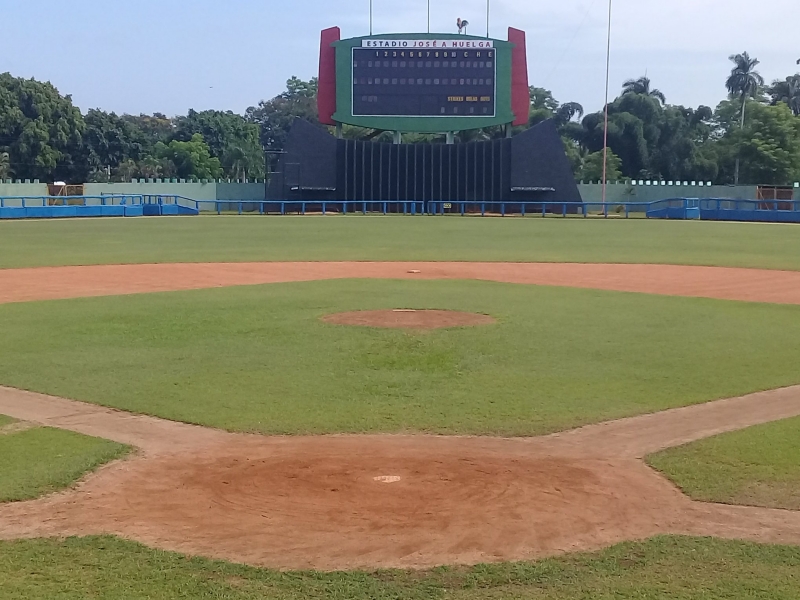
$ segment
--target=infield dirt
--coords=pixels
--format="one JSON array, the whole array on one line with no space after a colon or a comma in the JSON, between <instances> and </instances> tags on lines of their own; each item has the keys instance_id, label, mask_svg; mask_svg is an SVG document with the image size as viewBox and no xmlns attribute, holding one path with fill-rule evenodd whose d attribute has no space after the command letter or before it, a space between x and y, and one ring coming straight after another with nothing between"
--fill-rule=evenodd
<instances>
[{"instance_id":1,"label":"infield dirt","mask_svg":"<svg viewBox=\"0 0 800 600\"><path fill-rule=\"evenodd\" d=\"M39 500L0 506L0 538L101 534L115 534L161 548L275 568L329 570L386 567L420 568L435 565L530 559L576 550L588 550L663 533L717 536L767 542L800 544L800 512L694 503L643 462L644 455L716 434L800 415L800 386L601 424L540 438L515 439L415 436L262 437L228 433L0 387L0 413L24 420L100 437L139 447L139 454L98 471L73 490ZM267 263L69 267L0 271L0 302L8 302L339 278L474 279L767 302L800 304L800 273L719 268L623 265L416 263Z\"/></svg>"},{"instance_id":2,"label":"infield dirt","mask_svg":"<svg viewBox=\"0 0 800 600\"><path fill-rule=\"evenodd\" d=\"M416 436L334 436L270 438L227 433L0 387L0 412L19 418L138 446L140 455L101 470L71 491L35 501L0 506L0 539L112 533L160 548L273 568L330 570L385 567L420 568L443 564L469 564L490 561L532 559L569 551L597 549L621 541L668 533L718 536L766 542L800 544L800 512L694 503L640 460L646 454L714 434L800 414L800 386L597 425L540 438L516 439Z\"/></svg>"},{"instance_id":3,"label":"infield dirt","mask_svg":"<svg viewBox=\"0 0 800 600\"><path fill-rule=\"evenodd\" d=\"M800 272L714 267L614 264L491 263L306 262L302 263L210 263L52 267L0 270L0 303L198 289L242 285L352 278L389 279L459 279L556 286L773 303L800 304Z\"/></svg>"}]
</instances>

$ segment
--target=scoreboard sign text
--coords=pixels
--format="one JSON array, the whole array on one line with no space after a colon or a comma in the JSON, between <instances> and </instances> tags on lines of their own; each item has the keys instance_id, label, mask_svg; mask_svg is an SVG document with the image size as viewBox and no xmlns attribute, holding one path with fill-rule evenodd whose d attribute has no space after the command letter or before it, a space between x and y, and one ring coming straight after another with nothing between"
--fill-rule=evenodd
<instances>
[{"instance_id":1,"label":"scoreboard sign text","mask_svg":"<svg viewBox=\"0 0 800 600\"><path fill-rule=\"evenodd\" d=\"M494 48L494 44L493 40L474 40L466 39L434 40L426 39L406 40L384 39L364 39L362 42L362 48L379 49L460 49L487 49Z\"/></svg>"},{"instance_id":2,"label":"scoreboard sign text","mask_svg":"<svg viewBox=\"0 0 800 600\"><path fill-rule=\"evenodd\" d=\"M473 117L494 118L496 113L497 57L491 40L364 40L362 47L352 49L352 116L417 117ZM375 47L377 43L397 45Z\"/></svg>"}]
</instances>

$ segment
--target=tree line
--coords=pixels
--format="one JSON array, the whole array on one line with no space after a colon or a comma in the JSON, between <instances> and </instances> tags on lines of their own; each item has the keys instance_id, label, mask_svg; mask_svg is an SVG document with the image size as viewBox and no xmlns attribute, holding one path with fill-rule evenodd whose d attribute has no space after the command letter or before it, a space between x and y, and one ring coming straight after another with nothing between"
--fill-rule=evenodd
<instances>
[{"instance_id":1,"label":"tree line","mask_svg":"<svg viewBox=\"0 0 800 600\"><path fill-rule=\"evenodd\" d=\"M171 118L159 113L151 115L121 115L91 108L84 116L68 95L61 95L52 84L14 77L6 73L0 75L0 179L39 179L43 181L89 182L128 181L132 178L179 178L212 179L226 177L237 179L265 177L265 163L258 125L230 111L189 111L187 115Z\"/></svg>"},{"instance_id":2,"label":"tree line","mask_svg":"<svg viewBox=\"0 0 800 600\"><path fill-rule=\"evenodd\" d=\"M151 115L118 115L94 109L84 114L50 84L4 75L0 75L0 179L15 178L81 182L126 181L132 178L259 178L267 176L266 156L283 149L292 122L297 117L319 125L316 105L317 81L291 77L284 92L247 110L244 115L210 110L170 118L158 113ZM669 104L666 96L645 76L625 81L617 98L608 104L608 180L639 179L785 185L800 180L800 73L767 84L758 71L759 61L745 52L730 56L732 67L724 82L727 95L715 108L700 106L696 108ZM528 128L549 118L555 121L578 179L596 181L602 178L605 110L587 114L579 103L557 101L549 90L532 86ZM343 132L347 138L390 141L391 133L346 126ZM459 142L496 138L505 134L500 127L458 133ZM406 135L406 142L441 142L444 137L436 135Z\"/></svg>"}]
</instances>

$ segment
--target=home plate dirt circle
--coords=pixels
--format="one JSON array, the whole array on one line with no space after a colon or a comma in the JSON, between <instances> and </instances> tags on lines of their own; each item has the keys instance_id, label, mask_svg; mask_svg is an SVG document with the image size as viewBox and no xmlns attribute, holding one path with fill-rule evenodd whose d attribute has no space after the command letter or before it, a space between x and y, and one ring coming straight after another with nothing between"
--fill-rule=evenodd
<instances>
[{"instance_id":1,"label":"home plate dirt circle","mask_svg":"<svg viewBox=\"0 0 800 600\"><path fill-rule=\"evenodd\" d=\"M496 320L490 316L483 314L443 310L394 309L390 310L358 311L339 313L325 316L321 319L327 323L342 325L385 328L416 329L423 330L475 326L494 324Z\"/></svg>"}]
</instances>

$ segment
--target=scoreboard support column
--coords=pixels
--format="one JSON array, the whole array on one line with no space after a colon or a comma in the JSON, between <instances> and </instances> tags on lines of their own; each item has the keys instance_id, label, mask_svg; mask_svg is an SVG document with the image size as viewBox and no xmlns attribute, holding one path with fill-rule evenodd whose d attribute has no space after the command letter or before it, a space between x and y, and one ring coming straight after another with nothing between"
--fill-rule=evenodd
<instances>
[{"instance_id":1,"label":"scoreboard support column","mask_svg":"<svg viewBox=\"0 0 800 600\"><path fill-rule=\"evenodd\" d=\"M393 144L398 145L402 144L402 132L398 131L394 131L393 134Z\"/></svg>"},{"instance_id":2,"label":"scoreboard support column","mask_svg":"<svg viewBox=\"0 0 800 600\"><path fill-rule=\"evenodd\" d=\"M449 145L454 145L455 143L455 133L451 131L447 131L449 132L446 132L446 144Z\"/></svg>"}]
</instances>

